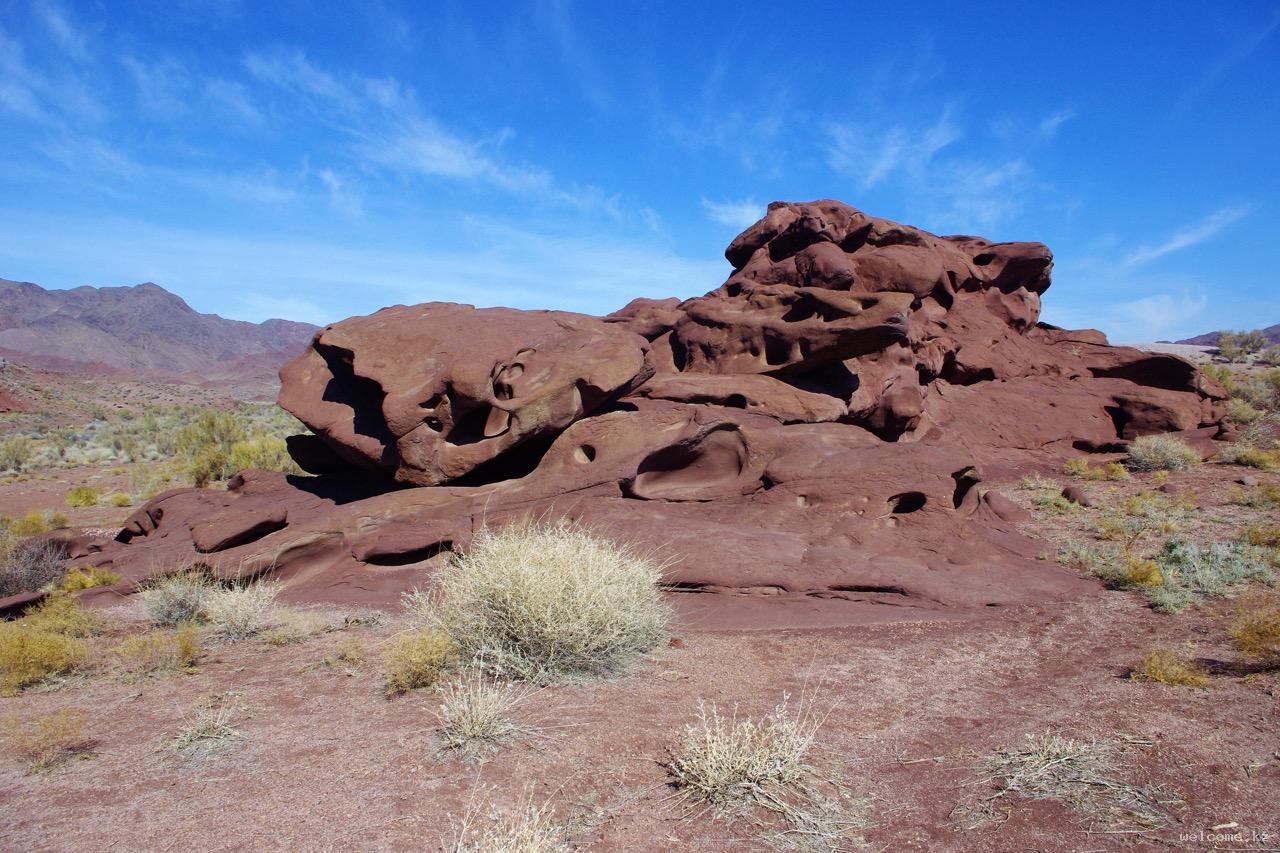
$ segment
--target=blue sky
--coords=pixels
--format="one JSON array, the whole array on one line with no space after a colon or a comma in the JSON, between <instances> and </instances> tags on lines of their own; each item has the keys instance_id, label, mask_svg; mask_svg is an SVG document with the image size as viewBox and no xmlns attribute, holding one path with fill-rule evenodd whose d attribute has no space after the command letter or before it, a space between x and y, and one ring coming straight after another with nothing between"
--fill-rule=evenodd
<instances>
[{"instance_id":1,"label":"blue sky","mask_svg":"<svg viewBox=\"0 0 1280 853\"><path fill-rule=\"evenodd\" d=\"M1043 318L1062 325L1101 328L1118 341L1172 338L1223 327L1280 323L1280 3L1227 1L1214 3L859 4L403 2L0 2L0 276L60 287L158 282L202 310L255 321L274 316L325 322L397 302L442 300L607 313L636 296L695 295L717 286L728 272L722 248L772 200L829 197L936 232L1046 241L1058 258Z\"/></svg>"}]
</instances>

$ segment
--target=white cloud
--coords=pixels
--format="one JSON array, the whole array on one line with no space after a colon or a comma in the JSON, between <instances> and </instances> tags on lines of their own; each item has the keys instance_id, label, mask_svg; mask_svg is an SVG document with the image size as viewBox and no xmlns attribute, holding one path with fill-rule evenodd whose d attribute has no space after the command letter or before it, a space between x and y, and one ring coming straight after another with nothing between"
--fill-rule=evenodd
<instances>
[{"instance_id":1,"label":"white cloud","mask_svg":"<svg viewBox=\"0 0 1280 853\"><path fill-rule=\"evenodd\" d=\"M144 62L132 56L123 56L120 61L134 82L142 108L149 114L170 120L175 119L189 112L189 100L186 94L189 84L190 75L178 61L168 58Z\"/></svg>"},{"instance_id":2,"label":"white cloud","mask_svg":"<svg viewBox=\"0 0 1280 853\"><path fill-rule=\"evenodd\" d=\"M1116 320L1125 329L1130 341L1147 342L1171 337L1175 331L1187 328L1188 322L1203 315L1208 302L1207 295L1183 293L1179 294L1162 293L1120 303L1110 309L1117 315Z\"/></svg>"},{"instance_id":3,"label":"white cloud","mask_svg":"<svg viewBox=\"0 0 1280 853\"><path fill-rule=\"evenodd\" d=\"M964 135L953 119L953 108L946 107L935 122L925 127L911 128L897 124L887 127L868 126L864 124L840 123L831 126L826 151L828 164L834 171L854 178L862 189L869 189L899 174L918 176L929 168L936 155Z\"/></svg>"},{"instance_id":4,"label":"white cloud","mask_svg":"<svg viewBox=\"0 0 1280 853\"><path fill-rule=\"evenodd\" d=\"M744 229L753 224L765 214L765 206L751 199L739 201L714 202L704 197L701 201L701 206L708 217L715 222L729 226Z\"/></svg>"},{"instance_id":5,"label":"white cloud","mask_svg":"<svg viewBox=\"0 0 1280 853\"><path fill-rule=\"evenodd\" d=\"M260 125L264 123L263 115L253 102L243 84L219 78L207 80L204 88L206 97L243 121L255 125Z\"/></svg>"},{"instance_id":6,"label":"white cloud","mask_svg":"<svg viewBox=\"0 0 1280 853\"><path fill-rule=\"evenodd\" d=\"M1180 229L1167 239L1159 244L1142 246L1125 258L1125 264L1135 265L1146 263L1177 251L1191 247L1206 240L1249 215L1257 208L1251 206L1234 206L1220 209L1199 222Z\"/></svg>"}]
</instances>

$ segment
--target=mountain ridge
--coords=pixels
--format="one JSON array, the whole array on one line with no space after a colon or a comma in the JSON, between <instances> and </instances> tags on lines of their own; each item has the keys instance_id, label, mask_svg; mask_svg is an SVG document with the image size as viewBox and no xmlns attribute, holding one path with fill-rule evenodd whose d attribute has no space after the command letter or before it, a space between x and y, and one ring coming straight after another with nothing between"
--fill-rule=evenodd
<instances>
[{"instance_id":1,"label":"mountain ridge","mask_svg":"<svg viewBox=\"0 0 1280 853\"><path fill-rule=\"evenodd\" d=\"M118 370L157 372L178 377L212 378L237 368L273 371L303 349L318 327L305 323L275 318L256 323L197 312L182 297L153 282L122 286L95 287L86 285L67 289L47 289L35 283L0 278L0 351L10 358L50 367L69 364Z\"/></svg>"}]
</instances>

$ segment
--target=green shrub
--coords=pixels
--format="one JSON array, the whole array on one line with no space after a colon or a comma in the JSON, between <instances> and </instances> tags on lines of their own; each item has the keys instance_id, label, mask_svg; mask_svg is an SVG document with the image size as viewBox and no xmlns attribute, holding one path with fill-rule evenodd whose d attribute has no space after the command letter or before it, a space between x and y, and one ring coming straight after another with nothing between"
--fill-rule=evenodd
<instances>
[{"instance_id":1,"label":"green shrub","mask_svg":"<svg viewBox=\"0 0 1280 853\"><path fill-rule=\"evenodd\" d=\"M37 535L48 532L51 528L49 521L45 514L35 511L29 511L19 518L12 521L9 526L9 531L14 535L20 537Z\"/></svg>"},{"instance_id":2,"label":"green shrub","mask_svg":"<svg viewBox=\"0 0 1280 853\"><path fill-rule=\"evenodd\" d=\"M34 453L34 444L27 436L11 436L0 441L0 470L22 471L31 461Z\"/></svg>"},{"instance_id":3,"label":"green shrub","mask_svg":"<svg viewBox=\"0 0 1280 853\"><path fill-rule=\"evenodd\" d=\"M1275 579L1263 549L1240 543L1216 543L1205 546L1176 540L1168 540L1154 558L1163 577L1163 583L1143 590L1157 611L1178 612L1208 597L1220 598L1232 595L1251 581L1273 584Z\"/></svg>"},{"instance_id":4,"label":"green shrub","mask_svg":"<svg viewBox=\"0 0 1280 853\"><path fill-rule=\"evenodd\" d=\"M86 508L96 506L99 499L99 493L97 489L87 486L80 486L71 489L67 494L65 500L67 505L72 508Z\"/></svg>"},{"instance_id":5,"label":"green shrub","mask_svg":"<svg viewBox=\"0 0 1280 853\"><path fill-rule=\"evenodd\" d=\"M1226 410L1228 419L1237 424L1244 426L1250 425L1264 417L1264 413L1249 403L1243 400L1232 398L1227 401Z\"/></svg>"},{"instance_id":6,"label":"green shrub","mask_svg":"<svg viewBox=\"0 0 1280 853\"><path fill-rule=\"evenodd\" d=\"M63 579L60 585L61 591L70 593L93 588L114 586L124 581L123 576L113 571L90 566L73 568Z\"/></svg>"},{"instance_id":7,"label":"green shrub","mask_svg":"<svg viewBox=\"0 0 1280 853\"><path fill-rule=\"evenodd\" d=\"M118 492L109 496L107 500L111 506L119 508L128 507L133 504L133 500L129 494Z\"/></svg>"},{"instance_id":8,"label":"green shrub","mask_svg":"<svg viewBox=\"0 0 1280 853\"><path fill-rule=\"evenodd\" d=\"M665 637L668 609L660 595L661 568L645 556L567 523L550 524L521 524L480 532L465 555L457 555L434 575L431 591L410 593L406 601L429 625L442 631L457 643L463 660L502 676L539 681L569 680L616 674Z\"/></svg>"},{"instance_id":9,"label":"green shrub","mask_svg":"<svg viewBox=\"0 0 1280 853\"><path fill-rule=\"evenodd\" d=\"M1131 442L1128 449L1128 464L1131 469L1141 471L1172 470L1176 471L1187 470L1201 463L1200 453L1176 437L1165 435L1150 435L1139 437Z\"/></svg>"},{"instance_id":10,"label":"green shrub","mask_svg":"<svg viewBox=\"0 0 1280 853\"><path fill-rule=\"evenodd\" d=\"M1270 471L1280 467L1280 451L1272 450L1264 450L1242 442L1234 442L1225 446L1217 455L1219 461L1226 464L1235 464Z\"/></svg>"}]
</instances>

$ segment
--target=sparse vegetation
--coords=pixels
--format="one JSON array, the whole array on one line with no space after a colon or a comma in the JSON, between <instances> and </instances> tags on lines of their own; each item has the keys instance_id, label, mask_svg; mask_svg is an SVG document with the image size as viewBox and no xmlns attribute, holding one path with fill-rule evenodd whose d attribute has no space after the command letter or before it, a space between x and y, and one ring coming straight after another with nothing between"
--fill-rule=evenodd
<instances>
[{"instance_id":1,"label":"sparse vegetation","mask_svg":"<svg viewBox=\"0 0 1280 853\"><path fill-rule=\"evenodd\" d=\"M9 695L56 676L68 674L84 667L89 662L90 645L83 639L101 629L101 621L96 615L83 611L74 597L63 594L50 596L18 620L0 623L0 695Z\"/></svg>"},{"instance_id":2,"label":"sparse vegetation","mask_svg":"<svg viewBox=\"0 0 1280 853\"><path fill-rule=\"evenodd\" d=\"M329 653L324 656L322 663L329 668L351 674L362 667L365 661L365 653L363 645L357 636L344 636Z\"/></svg>"},{"instance_id":3,"label":"sparse vegetation","mask_svg":"<svg viewBox=\"0 0 1280 853\"><path fill-rule=\"evenodd\" d=\"M280 591L279 585L272 582L258 582L241 586L213 587L203 598L201 613L223 638L233 642L249 638L265 627L267 615L275 603Z\"/></svg>"},{"instance_id":4,"label":"sparse vegetation","mask_svg":"<svg viewBox=\"0 0 1280 853\"><path fill-rule=\"evenodd\" d=\"M1131 442L1128 449L1128 465L1132 470L1141 471L1171 470L1176 471L1188 470L1200 464L1201 458L1197 451L1176 437L1165 435L1139 436Z\"/></svg>"},{"instance_id":5,"label":"sparse vegetation","mask_svg":"<svg viewBox=\"0 0 1280 853\"><path fill-rule=\"evenodd\" d=\"M1226 413L1229 420L1238 425L1247 426L1254 423L1264 417L1265 413L1245 400L1236 398L1232 398L1227 401L1226 408Z\"/></svg>"},{"instance_id":6,"label":"sparse vegetation","mask_svg":"<svg viewBox=\"0 0 1280 853\"><path fill-rule=\"evenodd\" d=\"M514 810L504 815L491 815L486 821L479 818L474 809L469 809L462 820L450 849L452 853L558 853L569 850L564 828L555 822L550 805L535 806L530 802L523 802Z\"/></svg>"},{"instance_id":7,"label":"sparse vegetation","mask_svg":"<svg viewBox=\"0 0 1280 853\"><path fill-rule=\"evenodd\" d=\"M118 492L108 496L107 501L111 506L119 508L128 507L133 504L133 500L130 495L122 492Z\"/></svg>"},{"instance_id":8,"label":"sparse vegetation","mask_svg":"<svg viewBox=\"0 0 1280 853\"><path fill-rule=\"evenodd\" d=\"M1069 459L1063 466L1063 473L1067 475L1093 481L1120 481L1130 479L1130 473L1124 465L1118 462L1112 462L1099 466L1091 466L1086 457L1080 456Z\"/></svg>"},{"instance_id":9,"label":"sparse vegetation","mask_svg":"<svg viewBox=\"0 0 1280 853\"><path fill-rule=\"evenodd\" d=\"M1227 464L1234 464L1269 471L1280 468L1280 451L1272 450L1265 450L1241 441L1228 444L1217 453L1218 461Z\"/></svg>"},{"instance_id":10,"label":"sparse vegetation","mask_svg":"<svg viewBox=\"0 0 1280 853\"><path fill-rule=\"evenodd\" d=\"M457 644L463 661L501 676L538 681L558 681L612 675L622 670L639 655L655 646L665 634L668 611L659 591L660 568L653 560L568 523L515 525L478 534L468 554L457 556L434 576L432 590L407 595L407 602L428 625L443 632Z\"/></svg>"},{"instance_id":11,"label":"sparse vegetation","mask_svg":"<svg viewBox=\"0 0 1280 853\"><path fill-rule=\"evenodd\" d=\"M96 567L74 567L63 579L59 587L62 591L70 593L95 588L113 586L123 582L123 576L113 571Z\"/></svg>"},{"instance_id":12,"label":"sparse vegetation","mask_svg":"<svg viewBox=\"0 0 1280 853\"><path fill-rule=\"evenodd\" d=\"M228 742L241 736L241 732L231 724L232 708L226 696L197 704L190 716L186 715L174 741L174 749L189 757L204 757L226 746Z\"/></svg>"},{"instance_id":13,"label":"sparse vegetation","mask_svg":"<svg viewBox=\"0 0 1280 853\"><path fill-rule=\"evenodd\" d=\"M446 686L442 691L437 732L444 749L453 751L470 760L476 760L495 750L501 745L531 731L528 727L518 723L511 718L525 696L508 683L487 680L476 674L461 682Z\"/></svg>"},{"instance_id":14,"label":"sparse vegetation","mask_svg":"<svg viewBox=\"0 0 1280 853\"><path fill-rule=\"evenodd\" d=\"M179 572L165 576L150 582L141 589L140 596L149 617L159 625L175 625L201 618L205 602L215 586L207 566L196 566Z\"/></svg>"},{"instance_id":15,"label":"sparse vegetation","mask_svg":"<svg viewBox=\"0 0 1280 853\"><path fill-rule=\"evenodd\" d=\"M68 507L75 508L85 508L97 506L99 499L99 493L97 489L89 486L77 486L68 491L65 500Z\"/></svg>"},{"instance_id":16,"label":"sparse vegetation","mask_svg":"<svg viewBox=\"0 0 1280 853\"><path fill-rule=\"evenodd\" d=\"M270 646L285 646L299 643L328 629L324 620L314 613L276 606L274 614L274 624L259 631L261 639Z\"/></svg>"},{"instance_id":17,"label":"sparse vegetation","mask_svg":"<svg viewBox=\"0 0 1280 853\"><path fill-rule=\"evenodd\" d=\"M1036 736L1028 736L1026 744L1019 748L1000 751L978 764L979 784L995 786L994 793L982 798L977 804L961 810L975 819L970 829L998 819L996 808L1010 798L1058 801L1077 811L1104 821L1114 829L1158 827L1164 824L1166 817L1158 799L1148 790L1114 778L1113 748L1108 744L1070 739L1051 732Z\"/></svg>"},{"instance_id":18,"label":"sparse vegetation","mask_svg":"<svg viewBox=\"0 0 1280 853\"><path fill-rule=\"evenodd\" d=\"M1280 485L1268 483L1261 483L1253 487L1237 489L1233 492L1229 500L1234 504L1256 509L1266 509L1280 506Z\"/></svg>"},{"instance_id":19,"label":"sparse vegetation","mask_svg":"<svg viewBox=\"0 0 1280 853\"><path fill-rule=\"evenodd\" d=\"M699 707L699 721L686 727L677 746L672 751L668 765L677 787L717 807L737 806L779 799L780 789L798 783L806 770L806 756L813 743L819 724L810 715L793 713L785 701L760 721L721 716L715 705Z\"/></svg>"},{"instance_id":20,"label":"sparse vegetation","mask_svg":"<svg viewBox=\"0 0 1280 853\"><path fill-rule=\"evenodd\" d=\"M72 757L89 753L93 746L93 741L85 734L87 715L83 711L72 708L63 708L57 711L29 718L11 716L5 720L4 729L5 740L9 752L28 766L32 772L42 771L63 762Z\"/></svg>"},{"instance_id":21,"label":"sparse vegetation","mask_svg":"<svg viewBox=\"0 0 1280 853\"><path fill-rule=\"evenodd\" d=\"M1243 600L1238 606L1229 630L1230 637L1238 650L1248 657L1257 659L1267 666L1280 666L1280 598L1273 596L1251 596Z\"/></svg>"},{"instance_id":22,"label":"sparse vegetation","mask_svg":"<svg viewBox=\"0 0 1280 853\"><path fill-rule=\"evenodd\" d=\"M1275 578L1261 549L1240 543L1215 543L1205 546L1174 539L1167 541L1154 558L1161 572L1163 583L1142 589L1155 609L1164 612L1178 612L1208 597L1220 598L1233 595L1251 581L1274 584Z\"/></svg>"},{"instance_id":23,"label":"sparse vegetation","mask_svg":"<svg viewBox=\"0 0 1280 853\"><path fill-rule=\"evenodd\" d=\"M126 671L145 674L166 671L179 671L192 669L201 651L199 644L197 627L192 623L187 623L174 630L154 629L142 634L130 636L115 647L113 653Z\"/></svg>"},{"instance_id":24,"label":"sparse vegetation","mask_svg":"<svg viewBox=\"0 0 1280 853\"><path fill-rule=\"evenodd\" d=\"M206 409L179 430L175 442L175 452L184 460L192 485L203 487L216 480L223 480L242 469L259 468L301 473L288 455L283 436L250 429L236 412Z\"/></svg>"},{"instance_id":25,"label":"sparse vegetation","mask_svg":"<svg viewBox=\"0 0 1280 853\"><path fill-rule=\"evenodd\" d=\"M1183 656L1170 648L1156 648L1149 652L1130 673L1131 679L1175 686L1206 687L1210 684L1208 671L1196 661Z\"/></svg>"},{"instance_id":26,"label":"sparse vegetation","mask_svg":"<svg viewBox=\"0 0 1280 853\"><path fill-rule=\"evenodd\" d=\"M47 540L19 540L15 537L0 536L0 598L25 592L34 592L59 581L63 573L63 559L65 555L63 547L58 543Z\"/></svg>"},{"instance_id":27,"label":"sparse vegetation","mask_svg":"<svg viewBox=\"0 0 1280 853\"><path fill-rule=\"evenodd\" d=\"M457 659L457 647L453 640L446 634L438 630L419 630L403 633L396 637L392 647L385 660L386 678L385 691L388 696L399 695L418 688L433 686L441 680L448 669Z\"/></svg>"}]
</instances>

